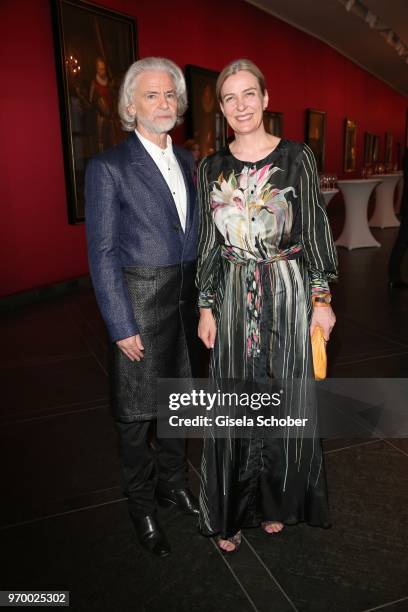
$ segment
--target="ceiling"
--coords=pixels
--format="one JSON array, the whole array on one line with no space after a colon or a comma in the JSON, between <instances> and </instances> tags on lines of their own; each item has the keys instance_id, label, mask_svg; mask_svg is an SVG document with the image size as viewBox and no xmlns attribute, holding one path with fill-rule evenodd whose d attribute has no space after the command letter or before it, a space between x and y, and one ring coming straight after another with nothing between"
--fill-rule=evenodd
<instances>
[{"instance_id":1,"label":"ceiling","mask_svg":"<svg viewBox=\"0 0 408 612\"><path fill-rule=\"evenodd\" d=\"M245 0L248 2L303 31L323 41L377 77L402 94L408 97L408 0L353 0L349 0L349 6L355 4L348 12L345 6L347 0ZM398 37L406 48L406 55L400 56L375 27L371 28L361 16L364 7L373 13L395 33L394 40ZM360 16L355 12L359 6Z\"/></svg>"}]
</instances>

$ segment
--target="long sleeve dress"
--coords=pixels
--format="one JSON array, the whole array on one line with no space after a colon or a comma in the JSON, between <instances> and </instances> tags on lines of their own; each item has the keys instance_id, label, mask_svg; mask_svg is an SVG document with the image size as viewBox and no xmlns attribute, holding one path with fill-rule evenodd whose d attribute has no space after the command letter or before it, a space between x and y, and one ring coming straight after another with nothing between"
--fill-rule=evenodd
<instances>
[{"instance_id":1,"label":"long sleeve dress","mask_svg":"<svg viewBox=\"0 0 408 612\"><path fill-rule=\"evenodd\" d=\"M200 308L211 308L217 324L217 333L210 361L210 375L219 382L228 379L248 381L301 380L314 379L309 327L312 309L311 298L313 294L323 294L329 291L328 281L337 277L337 256L320 191L315 159L307 144L283 139L266 158L255 163L237 160L227 147L202 161L197 175L200 207L200 233L197 281ZM218 534L227 539L243 527L256 525L265 520L294 524L301 520L317 526L330 526L325 473L320 439L316 436L300 436L267 437L255 431L248 437L205 435L202 462L202 484L200 496L200 529L206 535ZM291 415L305 415L304 391L297 385L290 405Z\"/></svg>"}]
</instances>

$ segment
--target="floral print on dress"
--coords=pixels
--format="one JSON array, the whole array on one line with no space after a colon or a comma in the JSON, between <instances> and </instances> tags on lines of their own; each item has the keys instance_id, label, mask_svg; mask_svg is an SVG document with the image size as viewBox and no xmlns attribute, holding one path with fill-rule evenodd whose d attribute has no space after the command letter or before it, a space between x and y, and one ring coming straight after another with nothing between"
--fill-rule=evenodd
<instances>
[{"instance_id":1,"label":"floral print on dress","mask_svg":"<svg viewBox=\"0 0 408 612\"><path fill-rule=\"evenodd\" d=\"M287 187L281 190L274 187L270 180L273 174L281 172L280 168L268 164L258 170L245 165L240 175L236 176L233 170L226 179L222 173L214 183L211 193L211 206L215 224L220 232L224 237L227 245L240 250L243 256L250 259L266 259L278 250L276 245L286 238L292 225L292 208L288 204L286 197L288 193L292 193L293 197L297 198L294 187Z\"/></svg>"},{"instance_id":2,"label":"floral print on dress","mask_svg":"<svg viewBox=\"0 0 408 612\"><path fill-rule=\"evenodd\" d=\"M292 209L285 196L290 193L296 198L295 188L289 186L283 189L277 189L270 181L272 175L283 171L278 167L268 164L258 170L244 165L242 172L238 176L232 171L226 179L222 173L214 183L211 193L211 207L215 225L223 236L226 244L222 246L222 256L232 262L246 267L245 281L246 289L246 348L248 356L259 356L261 343L260 332L260 324L262 304L262 289L260 265L270 263L278 259L286 259L301 251L301 246L297 244L287 249L277 247L286 240L292 227Z\"/></svg>"}]
</instances>

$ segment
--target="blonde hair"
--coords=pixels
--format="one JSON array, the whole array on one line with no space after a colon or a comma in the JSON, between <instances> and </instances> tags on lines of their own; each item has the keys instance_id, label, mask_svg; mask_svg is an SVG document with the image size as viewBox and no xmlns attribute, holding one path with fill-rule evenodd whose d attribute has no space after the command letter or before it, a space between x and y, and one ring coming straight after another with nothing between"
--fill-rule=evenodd
<instances>
[{"instance_id":1,"label":"blonde hair","mask_svg":"<svg viewBox=\"0 0 408 612\"><path fill-rule=\"evenodd\" d=\"M221 90L224 83L228 77L235 74L240 71L244 70L249 72L255 76L259 84L262 95L264 95L266 90L266 84L264 75L256 65L250 60L242 58L243 59L234 60L224 68L218 77L216 84L216 94L220 103L222 102L221 95Z\"/></svg>"}]
</instances>

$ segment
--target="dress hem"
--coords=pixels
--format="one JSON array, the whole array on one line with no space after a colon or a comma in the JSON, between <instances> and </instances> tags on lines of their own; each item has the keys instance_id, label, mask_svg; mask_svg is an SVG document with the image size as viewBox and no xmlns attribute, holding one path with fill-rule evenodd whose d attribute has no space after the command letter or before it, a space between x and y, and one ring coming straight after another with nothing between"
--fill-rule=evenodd
<instances>
[{"instance_id":1,"label":"dress hem","mask_svg":"<svg viewBox=\"0 0 408 612\"><path fill-rule=\"evenodd\" d=\"M310 527L325 529L329 529L333 527L333 523L326 523L320 524L316 523L312 523L302 519L300 519L294 522L288 522L275 520L270 522L281 522L286 527L292 527L304 523ZM200 534L205 537L212 537L221 536L223 539L227 539L236 534L234 533L223 533L219 531L210 532L199 529ZM246 525L242 527L241 526L241 530L261 528L261 523L255 525ZM274 534L265 534L269 536Z\"/></svg>"}]
</instances>

